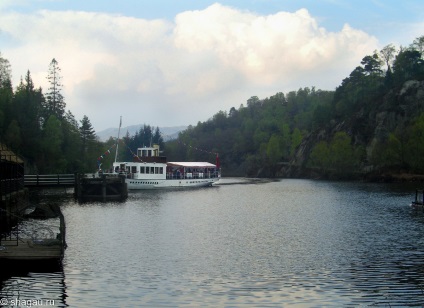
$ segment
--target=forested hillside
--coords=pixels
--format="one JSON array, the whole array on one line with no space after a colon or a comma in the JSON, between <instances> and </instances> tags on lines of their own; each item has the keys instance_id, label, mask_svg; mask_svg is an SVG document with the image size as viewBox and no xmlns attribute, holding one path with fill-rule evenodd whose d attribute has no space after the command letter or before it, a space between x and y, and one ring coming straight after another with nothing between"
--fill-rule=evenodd
<instances>
[{"instance_id":1,"label":"forested hillside","mask_svg":"<svg viewBox=\"0 0 424 308\"><path fill-rule=\"evenodd\" d=\"M424 173L424 63L423 58L424 36L416 39L410 46L397 48L391 44L371 55L364 56L360 64L341 83L334 91L324 91L313 88L304 88L284 94L280 92L268 98L263 99L253 96L238 108L233 107L229 112L220 111L209 120L188 129L179 135L178 140L166 143L166 153L175 160L214 160L214 153L219 153L224 175L273 176L293 177L297 176L343 178L350 178L375 174L380 174L384 171L397 172Z\"/></svg>"},{"instance_id":2,"label":"forested hillside","mask_svg":"<svg viewBox=\"0 0 424 308\"><path fill-rule=\"evenodd\" d=\"M113 137L104 143L99 141L87 115L78 121L66 107L65 100L61 93L61 78L59 64L54 58L50 63L47 77L50 85L45 93L34 85L29 71L14 90L11 81L11 68L9 62L0 55L0 142L5 144L25 159L27 172L33 173L72 172L93 172L100 166L105 169L109 168L115 155L110 155L118 152L120 160L130 160L137 147L159 142L166 156L173 161L196 160L213 162L219 153L223 175L256 176L351 178L402 172L424 174L424 62L423 57L424 35L413 41L410 46L397 48L391 44L370 55L366 55L334 91L319 90L314 87L307 87L286 93L281 92L267 98L251 97L245 102L234 102L234 106L228 111L219 111L209 120L190 127L179 135L178 139L164 143L159 129L145 124L134 136L124 135L119 143Z\"/></svg>"},{"instance_id":3,"label":"forested hillside","mask_svg":"<svg viewBox=\"0 0 424 308\"><path fill-rule=\"evenodd\" d=\"M317 106L324 108L330 104L334 96L333 92L305 88L286 94L280 93L262 100L257 97L251 97L247 102L246 106L242 105L237 109L232 107L229 113L221 111L213 116L209 121L198 123L196 127L190 127L184 132L180 134L177 140L166 143L166 154L176 160L199 160L214 161L215 153L219 153L222 166L228 173L240 175L254 175L257 170L264 166L273 166L282 161L290 161L305 135L313 129L314 117L314 112Z\"/></svg>"}]
</instances>

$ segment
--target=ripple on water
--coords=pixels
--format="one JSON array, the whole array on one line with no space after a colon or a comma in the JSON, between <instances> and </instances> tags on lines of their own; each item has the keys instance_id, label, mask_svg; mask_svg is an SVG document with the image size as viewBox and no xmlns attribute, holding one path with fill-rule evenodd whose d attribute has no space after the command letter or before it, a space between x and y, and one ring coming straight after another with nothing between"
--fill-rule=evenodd
<instances>
[{"instance_id":1,"label":"ripple on water","mask_svg":"<svg viewBox=\"0 0 424 308\"><path fill-rule=\"evenodd\" d=\"M244 306L248 305L265 307L292 306L316 307L331 306L404 306L423 305L424 270L422 264L424 258L423 213L413 213L407 206L412 195L399 188L378 184L341 183L288 180L250 183L230 178L224 185L205 189L139 192L131 194L125 203L79 205L70 201L62 207L66 219L68 248L65 255L63 284L67 304L72 307L89 306L105 303L115 306L173 307L178 306ZM41 284L30 286L32 297L41 292ZM12 281L26 278L18 277L6 280L4 284L13 285Z\"/></svg>"}]
</instances>

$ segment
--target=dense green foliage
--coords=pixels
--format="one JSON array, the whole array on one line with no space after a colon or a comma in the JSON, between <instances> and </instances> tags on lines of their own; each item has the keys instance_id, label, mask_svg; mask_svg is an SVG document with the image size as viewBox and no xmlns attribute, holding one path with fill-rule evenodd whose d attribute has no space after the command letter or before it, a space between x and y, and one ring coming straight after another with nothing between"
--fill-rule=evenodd
<instances>
[{"instance_id":1,"label":"dense green foliage","mask_svg":"<svg viewBox=\"0 0 424 308\"><path fill-rule=\"evenodd\" d=\"M281 92L264 99L253 96L237 108L233 107L228 111L220 111L207 121L199 123L180 133L178 139L164 143L159 129L145 124L133 137L127 133L117 144L116 138L110 138L106 143L99 142L87 116L78 122L70 111L66 111L65 99L62 95L60 69L55 58L50 64L47 77L51 85L45 95L41 88L35 88L29 70L14 91L11 82L11 69L8 61L0 56L0 142L5 143L25 159L30 172L93 172L98 165L105 169L110 167L116 152L120 160L132 160L137 147L159 143L166 156L173 161L195 160L213 162L218 152L225 175L244 175L283 176L281 169L294 166L321 176L339 177L349 177L371 171L386 170L405 170L409 172L424 172L424 95L416 94L423 92L424 68L423 52L424 36L415 40L410 46L397 49L391 44L363 58L359 65L341 83L333 92L306 87L285 94ZM410 95L411 89L415 89L417 93Z\"/></svg>"},{"instance_id":2,"label":"dense green foliage","mask_svg":"<svg viewBox=\"0 0 424 308\"><path fill-rule=\"evenodd\" d=\"M79 124L70 111L65 112L66 105L61 92L61 82L60 69L57 62L54 58L49 66L48 75L49 85L48 94L43 94L42 88L35 88L29 70L14 91L11 82L11 68L8 60L3 58L0 53L0 142L6 144L17 154L25 159L26 173L66 173L95 171L95 158L103 148L103 144L97 141L94 130L89 120L85 115Z\"/></svg>"},{"instance_id":3,"label":"dense green foliage","mask_svg":"<svg viewBox=\"0 0 424 308\"><path fill-rule=\"evenodd\" d=\"M247 106L242 105L237 109L233 107L228 113L220 111L209 120L192 127L181 133L178 140L166 143L166 154L180 160L188 159L212 161L214 152L219 152L224 170L224 174L243 175L257 175L261 169L271 170L264 175L272 176L285 165L293 164L304 169L309 169L322 176L349 177L372 170L402 168L411 172L424 172L424 164L422 156L424 146L424 118L420 113L424 111L424 104L417 101L412 109L415 114L405 111L404 103L396 96L407 81L413 80L420 81L424 80L424 66L423 55L424 37L419 37L407 48L402 48L397 52L395 47L391 44L385 47L379 52L364 57L360 63L335 91L324 91L313 88L305 88L290 92L286 95L282 93L263 99L253 96L247 102ZM380 114L390 114L395 120L391 122L385 120L383 128L377 128Z\"/></svg>"},{"instance_id":4,"label":"dense green foliage","mask_svg":"<svg viewBox=\"0 0 424 308\"><path fill-rule=\"evenodd\" d=\"M222 111L213 116L213 118L203 123L198 123L196 127L190 127L179 135L179 139L166 144L166 154L176 160L196 160L213 161L215 153L219 153L222 165L227 171L237 175L254 174L261 166L272 166L281 161L289 161L305 134L312 130L315 124L314 115L320 107L324 111L325 106L329 106L333 98L333 92L306 88L286 94L280 93L262 100L255 96L249 99L246 106L241 105L238 109L231 108L228 114Z\"/></svg>"}]
</instances>

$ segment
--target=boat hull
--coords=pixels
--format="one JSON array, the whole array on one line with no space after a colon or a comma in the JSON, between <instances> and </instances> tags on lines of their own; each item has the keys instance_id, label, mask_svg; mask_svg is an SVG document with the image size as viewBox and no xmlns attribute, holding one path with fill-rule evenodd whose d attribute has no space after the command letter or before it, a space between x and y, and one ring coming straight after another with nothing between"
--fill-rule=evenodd
<instances>
[{"instance_id":1,"label":"boat hull","mask_svg":"<svg viewBox=\"0 0 424 308\"><path fill-rule=\"evenodd\" d=\"M126 179L128 190L156 189L177 188L200 187L204 187L211 186L219 180L219 178L205 178L203 179L160 179L156 180L148 179L142 180L144 179Z\"/></svg>"}]
</instances>

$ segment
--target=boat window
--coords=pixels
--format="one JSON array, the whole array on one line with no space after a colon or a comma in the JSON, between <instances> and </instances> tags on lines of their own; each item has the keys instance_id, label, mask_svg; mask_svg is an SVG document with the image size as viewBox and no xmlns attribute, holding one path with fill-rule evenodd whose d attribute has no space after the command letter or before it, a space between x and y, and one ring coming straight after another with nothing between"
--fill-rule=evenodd
<instances>
[{"instance_id":1,"label":"boat window","mask_svg":"<svg viewBox=\"0 0 424 308\"><path fill-rule=\"evenodd\" d=\"M145 172L145 167L143 166L141 167L140 168L140 173L144 174Z\"/></svg>"},{"instance_id":2,"label":"boat window","mask_svg":"<svg viewBox=\"0 0 424 308\"><path fill-rule=\"evenodd\" d=\"M163 174L163 167L159 167L159 173L162 174Z\"/></svg>"},{"instance_id":3,"label":"boat window","mask_svg":"<svg viewBox=\"0 0 424 308\"><path fill-rule=\"evenodd\" d=\"M150 171L151 174L154 174L154 167L150 167L151 170Z\"/></svg>"},{"instance_id":4,"label":"boat window","mask_svg":"<svg viewBox=\"0 0 424 308\"><path fill-rule=\"evenodd\" d=\"M149 174L150 172L150 168L148 167L146 167L146 174Z\"/></svg>"},{"instance_id":5,"label":"boat window","mask_svg":"<svg viewBox=\"0 0 424 308\"><path fill-rule=\"evenodd\" d=\"M136 173L137 171L137 170L136 166L132 166L131 169L131 173Z\"/></svg>"},{"instance_id":6,"label":"boat window","mask_svg":"<svg viewBox=\"0 0 424 308\"><path fill-rule=\"evenodd\" d=\"M159 167L155 167L155 174L159 174Z\"/></svg>"}]
</instances>

